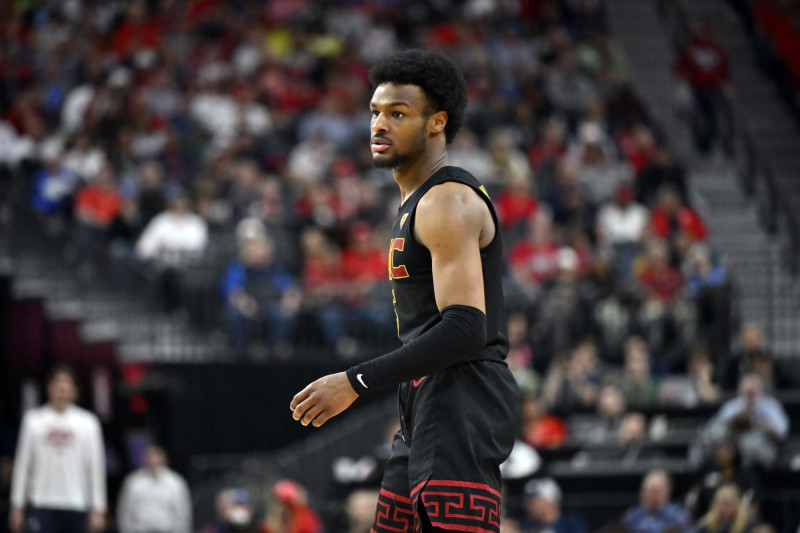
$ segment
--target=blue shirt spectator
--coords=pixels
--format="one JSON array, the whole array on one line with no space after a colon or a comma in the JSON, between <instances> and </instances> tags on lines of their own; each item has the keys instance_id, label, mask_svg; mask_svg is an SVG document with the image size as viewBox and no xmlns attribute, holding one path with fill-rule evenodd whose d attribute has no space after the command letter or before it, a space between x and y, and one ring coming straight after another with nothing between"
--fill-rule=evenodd
<instances>
[{"instance_id":1,"label":"blue shirt spectator","mask_svg":"<svg viewBox=\"0 0 800 533\"><path fill-rule=\"evenodd\" d=\"M690 516L684 508L669 501L671 490L671 482L667 473L660 470L655 470L648 473L643 480L640 495L640 504L629 509L623 516L623 521L628 527L632 533L660 533L666 528L676 528L684 532L692 531Z\"/></svg>"},{"instance_id":2,"label":"blue shirt spectator","mask_svg":"<svg viewBox=\"0 0 800 533\"><path fill-rule=\"evenodd\" d=\"M42 214L61 214L66 212L71 205L72 195L77 185L77 179L72 172L62 167L58 159L53 159L43 168L35 174L31 201L33 209Z\"/></svg>"},{"instance_id":3,"label":"blue shirt spectator","mask_svg":"<svg viewBox=\"0 0 800 533\"><path fill-rule=\"evenodd\" d=\"M240 355L248 350L254 340L264 340L268 350L280 352L288 350L288 341L293 332L300 301L300 294L291 275L274 262L273 244L262 224L257 219L244 219L237 230L239 257L231 262L223 275L221 287L225 302L225 321L230 344Z\"/></svg>"}]
</instances>

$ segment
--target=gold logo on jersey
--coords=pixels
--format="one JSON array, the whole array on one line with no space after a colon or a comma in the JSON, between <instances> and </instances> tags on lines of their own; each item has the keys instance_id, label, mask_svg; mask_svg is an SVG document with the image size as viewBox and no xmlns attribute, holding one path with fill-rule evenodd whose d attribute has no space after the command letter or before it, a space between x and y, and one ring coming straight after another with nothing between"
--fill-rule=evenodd
<instances>
[{"instance_id":1,"label":"gold logo on jersey","mask_svg":"<svg viewBox=\"0 0 800 533\"><path fill-rule=\"evenodd\" d=\"M481 185L479 188L479 190L483 192L486 196L486 197L491 199L489 194L485 187L486 186Z\"/></svg>"},{"instance_id":2,"label":"gold logo on jersey","mask_svg":"<svg viewBox=\"0 0 800 533\"><path fill-rule=\"evenodd\" d=\"M400 228L402 228L409 214L408 213L404 213L402 217L400 223Z\"/></svg>"}]
</instances>

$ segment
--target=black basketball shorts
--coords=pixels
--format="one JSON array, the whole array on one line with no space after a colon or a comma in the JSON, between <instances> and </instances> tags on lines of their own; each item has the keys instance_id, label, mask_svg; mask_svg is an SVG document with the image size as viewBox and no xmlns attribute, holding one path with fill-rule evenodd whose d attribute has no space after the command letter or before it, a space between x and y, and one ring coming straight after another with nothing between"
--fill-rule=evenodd
<instances>
[{"instance_id":1,"label":"black basketball shorts","mask_svg":"<svg viewBox=\"0 0 800 533\"><path fill-rule=\"evenodd\" d=\"M509 455L518 432L520 399L516 382L506 364L492 361L478 361L454 365L422 379L400 385L400 407L401 429L395 436L382 483L373 531L377 533L421 532L436 528L477 533L498 533L500 524L501 482L499 466Z\"/></svg>"}]
</instances>

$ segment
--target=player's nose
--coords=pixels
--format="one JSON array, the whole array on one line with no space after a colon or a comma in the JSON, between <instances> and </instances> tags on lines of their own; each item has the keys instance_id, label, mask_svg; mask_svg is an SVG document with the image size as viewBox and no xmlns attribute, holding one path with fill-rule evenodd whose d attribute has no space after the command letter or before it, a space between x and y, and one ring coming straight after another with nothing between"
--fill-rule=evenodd
<instances>
[{"instance_id":1,"label":"player's nose","mask_svg":"<svg viewBox=\"0 0 800 533\"><path fill-rule=\"evenodd\" d=\"M377 116L373 116L371 123L371 131L374 133L381 133L387 131L387 122L384 114L380 112Z\"/></svg>"}]
</instances>

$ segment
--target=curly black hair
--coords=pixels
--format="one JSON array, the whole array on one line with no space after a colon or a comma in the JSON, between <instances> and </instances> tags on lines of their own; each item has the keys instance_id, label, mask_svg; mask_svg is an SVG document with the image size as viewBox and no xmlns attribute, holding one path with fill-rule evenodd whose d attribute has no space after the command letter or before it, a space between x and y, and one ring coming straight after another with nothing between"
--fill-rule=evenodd
<instances>
[{"instance_id":1,"label":"curly black hair","mask_svg":"<svg viewBox=\"0 0 800 533\"><path fill-rule=\"evenodd\" d=\"M448 119L445 128L446 142L450 144L463 123L465 109L467 105L467 89L463 74L451 60L441 53L428 50L412 49L400 52L378 61L369 71L369 80L375 86L385 83L416 85L422 89L429 102L431 113L442 110L447 113Z\"/></svg>"}]
</instances>

